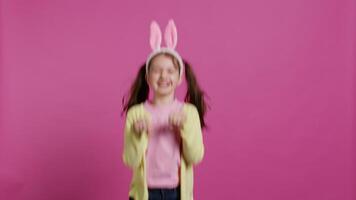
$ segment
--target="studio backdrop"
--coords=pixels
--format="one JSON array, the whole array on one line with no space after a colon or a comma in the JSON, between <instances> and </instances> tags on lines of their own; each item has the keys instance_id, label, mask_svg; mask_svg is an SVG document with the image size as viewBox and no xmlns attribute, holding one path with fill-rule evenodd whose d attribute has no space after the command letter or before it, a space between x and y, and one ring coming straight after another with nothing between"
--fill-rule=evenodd
<instances>
[{"instance_id":1,"label":"studio backdrop","mask_svg":"<svg viewBox=\"0 0 356 200\"><path fill-rule=\"evenodd\" d=\"M208 128L203 131L205 154L203 161L195 167L194 191L196 200L356 200L356 110L355 106L356 88L356 4L354 0L221 0L217 1L211 0L154 0L150 1L126 0L1 0L0 9L0 200L127 200L128 196L131 172L122 162L124 114L122 116L122 98L128 91L139 69L150 52L149 39L149 25L152 20L156 20L163 30L169 19L174 19L178 32L177 50L191 63L200 85L204 89L210 108L206 117ZM176 95L183 101L186 88L183 83Z\"/></svg>"}]
</instances>

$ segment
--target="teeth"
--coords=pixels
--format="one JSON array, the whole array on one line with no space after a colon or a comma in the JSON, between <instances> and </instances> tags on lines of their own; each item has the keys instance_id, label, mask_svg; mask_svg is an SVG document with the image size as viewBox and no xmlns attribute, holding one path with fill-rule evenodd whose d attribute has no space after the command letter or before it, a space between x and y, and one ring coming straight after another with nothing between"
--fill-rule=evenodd
<instances>
[{"instance_id":1,"label":"teeth","mask_svg":"<svg viewBox=\"0 0 356 200\"><path fill-rule=\"evenodd\" d=\"M158 83L159 86L169 86L169 83Z\"/></svg>"}]
</instances>

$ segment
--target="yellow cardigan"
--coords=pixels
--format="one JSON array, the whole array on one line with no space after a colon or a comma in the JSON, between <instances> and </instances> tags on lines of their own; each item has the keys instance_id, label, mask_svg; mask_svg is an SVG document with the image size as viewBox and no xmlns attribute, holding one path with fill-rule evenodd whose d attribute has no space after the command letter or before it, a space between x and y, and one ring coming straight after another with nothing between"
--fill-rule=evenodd
<instances>
[{"instance_id":1,"label":"yellow cardigan","mask_svg":"<svg viewBox=\"0 0 356 200\"><path fill-rule=\"evenodd\" d=\"M124 139L123 162L133 170L133 174L129 194L135 200L148 200L148 191L146 177L146 171L145 154L148 142L147 132L143 132L140 136L134 133L133 126L133 121L143 117L150 120L150 113L144 108L143 103L140 103L131 107L128 111L126 118L124 133ZM185 112L187 119L181 130L182 146L180 173L180 178L181 200L193 200L193 166L199 163L202 159L204 155L204 147L199 115L195 105L188 103L184 103L183 110Z\"/></svg>"}]
</instances>

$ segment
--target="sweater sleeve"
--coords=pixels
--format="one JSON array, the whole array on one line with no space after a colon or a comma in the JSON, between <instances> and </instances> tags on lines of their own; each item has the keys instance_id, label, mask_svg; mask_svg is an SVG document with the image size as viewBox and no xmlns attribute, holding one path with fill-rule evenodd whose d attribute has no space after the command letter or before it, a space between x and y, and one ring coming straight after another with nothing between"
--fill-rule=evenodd
<instances>
[{"instance_id":1,"label":"sweater sleeve","mask_svg":"<svg viewBox=\"0 0 356 200\"><path fill-rule=\"evenodd\" d=\"M140 111L140 107L138 106L133 106L135 107L130 108L127 114L126 119L124 131L124 141L123 160L124 164L129 167L133 169L139 167L142 161L143 157L147 144L147 136L146 132L144 132L140 134L136 134L134 131L133 126L133 122L145 116L142 111L141 113Z\"/></svg>"},{"instance_id":2,"label":"sweater sleeve","mask_svg":"<svg viewBox=\"0 0 356 200\"><path fill-rule=\"evenodd\" d=\"M185 111L186 115L186 121L181 130L182 145L183 156L187 164L193 164L193 165L197 164L203 159L204 153L204 147L201 127L200 122L199 114L195 106L191 104L187 104L186 107Z\"/></svg>"}]
</instances>

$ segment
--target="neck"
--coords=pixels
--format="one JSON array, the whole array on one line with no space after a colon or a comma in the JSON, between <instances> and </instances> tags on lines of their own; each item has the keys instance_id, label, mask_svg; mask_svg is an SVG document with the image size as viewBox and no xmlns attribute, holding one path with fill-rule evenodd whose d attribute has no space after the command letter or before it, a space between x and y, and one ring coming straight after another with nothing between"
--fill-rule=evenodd
<instances>
[{"instance_id":1,"label":"neck","mask_svg":"<svg viewBox=\"0 0 356 200\"><path fill-rule=\"evenodd\" d=\"M153 104L156 105L160 106L161 105L166 105L170 104L174 101L175 97L174 99L174 93L171 93L173 94L163 96L155 95L153 98Z\"/></svg>"}]
</instances>

